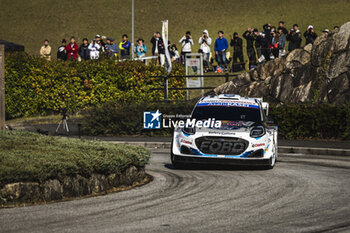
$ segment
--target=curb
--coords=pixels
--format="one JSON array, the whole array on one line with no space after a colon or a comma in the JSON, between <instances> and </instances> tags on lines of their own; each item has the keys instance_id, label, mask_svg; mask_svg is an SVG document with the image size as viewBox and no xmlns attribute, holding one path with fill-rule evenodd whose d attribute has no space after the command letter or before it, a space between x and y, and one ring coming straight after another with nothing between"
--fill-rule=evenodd
<instances>
[{"instance_id":1,"label":"curb","mask_svg":"<svg viewBox=\"0 0 350 233\"><path fill-rule=\"evenodd\" d=\"M346 156L350 156L350 150L348 149L325 148L304 147L284 146L279 146L278 148L278 152L281 153L301 154L318 155L329 155ZM137 146L141 146L145 147L149 149L170 149L171 145L171 142L158 142L130 141L110 141L110 143L121 144L128 144Z\"/></svg>"}]
</instances>

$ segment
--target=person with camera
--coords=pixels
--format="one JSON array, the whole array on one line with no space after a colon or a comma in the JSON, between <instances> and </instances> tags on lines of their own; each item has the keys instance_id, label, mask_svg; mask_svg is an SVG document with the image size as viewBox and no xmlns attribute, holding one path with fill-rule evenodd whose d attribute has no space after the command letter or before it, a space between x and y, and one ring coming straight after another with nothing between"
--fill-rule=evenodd
<instances>
[{"instance_id":1,"label":"person with camera","mask_svg":"<svg viewBox=\"0 0 350 233\"><path fill-rule=\"evenodd\" d=\"M67 59L70 60L76 60L74 61L78 60L78 46L76 42L75 43L75 38L73 35L70 40L70 42L67 46L66 48L67 52Z\"/></svg>"},{"instance_id":2,"label":"person with camera","mask_svg":"<svg viewBox=\"0 0 350 233\"><path fill-rule=\"evenodd\" d=\"M183 64L185 64L185 60L186 54L191 53L191 50L194 43L192 38L191 33L192 32L188 31L186 33L179 41L182 45L182 52L181 52Z\"/></svg>"},{"instance_id":3,"label":"person with camera","mask_svg":"<svg viewBox=\"0 0 350 233\"><path fill-rule=\"evenodd\" d=\"M218 37L215 42L214 47L215 52L217 61L219 66L224 67L226 71L227 69L227 63L226 56L226 52L228 48L228 43L227 39L223 37L224 33L223 31L219 31L218 33Z\"/></svg>"},{"instance_id":4,"label":"person with camera","mask_svg":"<svg viewBox=\"0 0 350 233\"><path fill-rule=\"evenodd\" d=\"M156 64L159 64L159 62L161 66L164 66L165 64L165 48L163 40L161 37L159 32L155 32L150 42L152 43L152 55L157 57L155 61Z\"/></svg>"},{"instance_id":5,"label":"person with camera","mask_svg":"<svg viewBox=\"0 0 350 233\"><path fill-rule=\"evenodd\" d=\"M113 42L115 41L114 38L109 38L111 37L107 38L107 44L105 46L107 54L110 57L116 58L118 57L119 49L119 47Z\"/></svg>"},{"instance_id":6,"label":"person with camera","mask_svg":"<svg viewBox=\"0 0 350 233\"><path fill-rule=\"evenodd\" d=\"M58 47L57 54L57 59L59 59L63 61L66 61L67 59L66 41L66 39L62 39L61 42L61 46Z\"/></svg>"},{"instance_id":7,"label":"person with camera","mask_svg":"<svg viewBox=\"0 0 350 233\"><path fill-rule=\"evenodd\" d=\"M288 50L290 52L298 48L300 48L302 40L301 37L299 29L297 24L294 24L292 28L287 36L287 41L289 41Z\"/></svg>"},{"instance_id":8,"label":"person with camera","mask_svg":"<svg viewBox=\"0 0 350 233\"><path fill-rule=\"evenodd\" d=\"M243 38L245 38L247 42L246 48L247 52L247 54L249 61L249 68L250 70L255 68L256 64L256 53L254 48L254 44L255 36L254 31L252 28L248 28L248 30L243 33ZM256 30L257 32L257 29Z\"/></svg>"},{"instance_id":9,"label":"person with camera","mask_svg":"<svg viewBox=\"0 0 350 233\"><path fill-rule=\"evenodd\" d=\"M90 59L90 52L88 46L89 48L88 39L86 38L84 38L82 43L79 48L79 55L82 60L86 60L85 61Z\"/></svg>"},{"instance_id":10,"label":"person with camera","mask_svg":"<svg viewBox=\"0 0 350 233\"><path fill-rule=\"evenodd\" d=\"M100 50L100 46L97 42L96 39L93 39L89 45L88 47L90 54L90 58L93 59L97 59L99 58Z\"/></svg>"},{"instance_id":11,"label":"person with camera","mask_svg":"<svg viewBox=\"0 0 350 233\"><path fill-rule=\"evenodd\" d=\"M141 38L140 37L137 41L136 47L135 48L136 54L138 58L142 58L146 56L147 48L145 44L144 45L144 40ZM143 63L146 63L146 60L142 59Z\"/></svg>"},{"instance_id":12,"label":"person with camera","mask_svg":"<svg viewBox=\"0 0 350 233\"><path fill-rule=\"evenodd\" d=\"M304 45L313 44L317 37L317 34L316 34L312 25L309 25L307 29L304 33L305 34L303 34L306 40L306 44Z\"/></svg>"},{"instance_id":13,"label":"person with camera","mask_svg":"<svg viewBox=\"0 0 350 233\"><path fill-rule=\"evenodd\" d=\"M233 72L237 72L243 70L245 70L245 66L243 56L243 41L239 36L237 32L234 32L230 43L231 47L233 47L233 61L232 68ZM238 61L239 59L239 63Z\"/></svg>"},{"instance_id":14,"label":"person with camera","mask_svg":"<svg viewBox=\"0 0 350 233\"><path fill-rule=\"evenodd\" d=\"M207 30L204 30L202 35L199 39L200 50L203 54L204 72L208 72L209 68L209 64L210 50L210 46L212 42L212 40L209 36L209 34Z\"/></svg>"}]
</instances>

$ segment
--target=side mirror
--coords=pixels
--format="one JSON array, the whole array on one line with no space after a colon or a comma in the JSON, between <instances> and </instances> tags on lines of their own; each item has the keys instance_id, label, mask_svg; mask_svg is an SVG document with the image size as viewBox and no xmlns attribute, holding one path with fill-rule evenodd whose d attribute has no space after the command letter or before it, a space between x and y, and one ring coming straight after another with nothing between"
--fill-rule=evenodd
<instances>
[{"instance_id":1,"label":"side mirror","mask_svg":"<svg viewBox=\"0 0 350 233\"><path fill-rule=\"evenodd\" d=\"M266 116L268 116L269 110L269 103L265 102L262 102L262 108Z\"/></svg>"}]
</instances>

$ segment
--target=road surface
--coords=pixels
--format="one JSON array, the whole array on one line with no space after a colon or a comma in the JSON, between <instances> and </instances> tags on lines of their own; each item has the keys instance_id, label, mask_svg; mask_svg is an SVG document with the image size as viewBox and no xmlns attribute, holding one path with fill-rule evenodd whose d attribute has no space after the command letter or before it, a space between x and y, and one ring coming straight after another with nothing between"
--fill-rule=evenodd
<instances>
[{"instance_id":1,"label":"road surface","mask_svg":"<svg viewBox=\"0 0 350 233\"><path fill-rule=\"evenodd\" d=\"M102 196L49 204L17 208L0 209L0 232L114 232L350 232L350 157L320 156L315 156L296 154L282 154L279 161L273 170L253 170L237 168L233 169L214 167L200 167L190 170L174 170L169 163L169 152L165 150L154 150L148 172L155 177L153 183L127 191Z\"/></svg>"}]
</instances>

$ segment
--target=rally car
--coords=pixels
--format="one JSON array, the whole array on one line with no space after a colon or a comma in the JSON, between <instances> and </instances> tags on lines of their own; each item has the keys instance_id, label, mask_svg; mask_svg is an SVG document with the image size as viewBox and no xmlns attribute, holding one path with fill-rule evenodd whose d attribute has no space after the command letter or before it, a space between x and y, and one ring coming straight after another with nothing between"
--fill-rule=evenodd
<instances>
[{"instance_id":1,"label":"rally car","mask_svg":"<svg viewBox=\"0 0 350 233\"><path fill-rule=\"evenodd\" d=\"M187 119L184 124L175 127L172 141L171 152L171 162L176 169L191 164L199 163L237 165L257 165L268 169L272 169L276 162L278 156L277 149L277 126L269 126L267 119L269 103L263 102L262 98L250 98L229 94L223 94L216 96L209 96L201 98L192 111L191 118Z\"/></svg>"}]
</instances>

